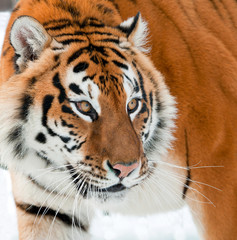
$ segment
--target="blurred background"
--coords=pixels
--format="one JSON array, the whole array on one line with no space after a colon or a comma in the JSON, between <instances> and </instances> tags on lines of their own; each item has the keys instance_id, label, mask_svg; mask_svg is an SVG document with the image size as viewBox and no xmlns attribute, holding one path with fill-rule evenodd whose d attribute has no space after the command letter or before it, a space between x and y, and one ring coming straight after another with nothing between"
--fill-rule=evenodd
<instances>
[{"instance_id":1,"label":"blurred background","mask_svg":"<svg viewBox=\"0 0 237 240\"><path fill-rule=\"evenodd\" d=\"M9 10L14 6L17 1L18 0L0 0L0 11L4 11Z\"/></svg>"}]
</instances>

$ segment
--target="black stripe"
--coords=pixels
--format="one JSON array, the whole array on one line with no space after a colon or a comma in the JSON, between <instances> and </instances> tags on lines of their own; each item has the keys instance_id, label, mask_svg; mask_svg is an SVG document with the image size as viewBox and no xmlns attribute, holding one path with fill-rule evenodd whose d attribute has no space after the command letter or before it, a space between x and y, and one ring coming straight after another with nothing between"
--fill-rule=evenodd
<instances>
[{"instance_id":1,"label":"black stripe","mask_svg":"<svg viewBox=\"0 0 237 240\"><path fill-rule=\"evenodd\" d=\"M69 58L67 62L67 64L69 64L75 60L83 53L83 49L79 49L81 50L78 50L72 54Z\"/></svg>"},{"instance_id":2,"label":"black stripe","mask_svg":"<svg viewBox=\"0 0 237 240\"><path fill-rule=\"evenodd\" d=\"M19 141L22 137L22 126L16 126L18 127L14 127L9 133L7 137L8 143L13 143L11 142Z\"/></svg>"},{"instance_id":3,"label":"black stripe","mask_svg":"<svg viewBox=\"0 0 237 240\"><path fill-rule=\"evenodd\" d=\"M56 69L60 66L60 62L59 62L51 68L51 71L54 71Z\"/></svg>"},{"instance_id":4,"label":"black stripe","mask_svg":"<svg viewBox=\"0 0 237 240\"><path fill-rule=\"evenodd\" d=\"M42 121L42 125L47 128L48 131L51 136L56 136L56 134L47 126L47 122L48 116L47 117L48 112L50 109L52 105L53 99L54 101L54 96L50 95L46 95L44 98L43 103L43 112Z\"/></svg>"},{"instance_id":5,"label":"black stripe","mask_svg":"<svg viewBox=\"0 0 237 240\"><path fill-rule=\"evenodd\" d=\"M105 47L100 46L96 46L91 44L89 46L82 48L73 53L74 54L70 56L67 63L69 64L75 60L83 53L89 52L90 54L94 51L98 52L103 55L103 56L108 57L108 55L105 49Z\"/></svg>"},{"instance_id":6,"label":"black stripe","mask_svg":"<svg viewBox=\"0 0 237 240\"><path fill-rule=\"evenodd\" d=\"M77 146L77 150L79 150L82 146L85 142L86 144L86 140L82 142Z\"/></svg>"},{"instance_id":7,"label":"black stripe","mask_svg":"<svg viewBox=\"0 0 237 240\"><path fill-rule=\"evenodd\" d=\"M60 93L58 97L59 102L60 104L64 102L66 98L66 93L64 88L60 82L59 73L56 73L54 77L53 78L53 85L57 88L59 89Z\"/></svg>"},{"instance_id":8,"label":"black stripe","mask_svg":"<svg viewBox=\"0 0 237 240\"><path fill-rule=\"evenodd\" d=\"M54 210L47 207L41 207L29 204L22 204L16 203L16 206L22 210L30 214L34 215L38 215L38 216L42 215L49 216L54 218L54 217L61 221L66 225L71 227L72 226L78 227L79 228L83 231L86 232L88 229L88 227L83 225L75 216L67 215L68 214L63 214L59 212Z\"/></svg>"},{"instance_id":9,"label":"black stripe","mask_svg":"<svg viewBox=\"0 0 237 240\"><path fill-rule=\"evenodd\" d=\"M65 128L65 126L69 128L75 128L73 124L69 124L65 121L67 120L64 120L61 116L61 122L62 126L64 126Z\"/></svg>"},{"instance_id":10,"label":"black stripe","mask_svg":"<svg viewBox=\"0 0 237 240\"><path fill-rule=\"evenodd\" d=\"M92 61L96 64L98 65L99 64L99 60L97 55L93 55L90 59Z\"/></svg>"},{"instance_id":11,"label":"black stripe","mask_svg":"<svg viewBox=\"0 0 237 240\"><path fill-rule=\"evenodd\" d=\"M97 74L92 74L94 75L88 76L83 77L82 81L84 82L88 80L88 79L93 80L96 75Z\"/></svg>"},{"instance_id":12,"label":"black stripe","mask_svg":"<svg viewBox=\"0 0 237 240\"><path fill-rule=\"evenodd\" d=\"M53 47L52 49L53 51L64 50L64 47L59 47L61 48L57 47Z\"/></svg>"},{"instance_id":13,"label":"black stripe","mask_svg":"<svg viewBox=\"0 0 237 240\"><path fill-rule=\"evenodd\" d=\"M56 24L63 23L70 24L71 22L71 20L69 19L54 19L56 20L51 20L47 22L44 22L43 25L45 28L47 25Z\"/></svg>"},{"instance_id":14,"label":"black stripe","mask_svg":"<svg viewBox=\"0 0 237 240\"><path fill-rule=\"evenodd\" d=\"M59 137L64 143L66 143L70 141L72 139L69 137L65 137L58 134L53 131L47 124L48 115L47 117L48 112L52 105L52 103L54 99L55 98L51 95L46 95L43 102L43 110L42 125L45 126L48 131L49 134L54 137L55 136ZM62 108L66 107L67 106L63 105ZM73 113L72 111L73 115L76 115Z\"/></svg>"},{"instance_id":15,"label":"black stripe","mask_svg":"<svg viewBox=\"0 0 237 240\"><path fill-rule=\"evenodd\" d=\"M47 32L48 31L54 31L61 30L65 28L70 27L74 24L70 23L67 23L67 24L58 25L53 27L49 27L45 28Z\"/></svg>"},{"instance_id":16,"label":"black stripe","mask_svg":"<svg viewBox=\"0 0 237 240\"><path fill-rule=\"evenodd\" d=\"M23 142L18 142L14 145L13 150L14 156L19 158L22 159L25 157L26 153L26 150L25 152Z\"/></svg>"},{"instance_id":17,"label":"black stripe","mask_svg":"<svg viewBox=\"0 0 237 240\"><path fill-rule=\"evenodd\" d=\"M73 69L73 72L78 73L86 70L89 66L90 65L86 62L82 62L78 63Z\"/></svg>"},{"instance_id":18,"label":"black stripe","mask_svg":"<svg viewBox=\"0 0 237 240\"><path fill-rule=\"evenodd\" d=\"M120 68L122 68L128 70L128 66L127 65L122 63L115 60L111 61L117 66Z\"/></svg>"},{"instance_id":19,"label":"black stripe","mask_svg":"<svg viewBox=\"0 0 237 240\"><path fill-rule=\"evenodd\" d=\"M151 111L153 107L153 96L151 91L149 95L150 101Z\"/></svg>"},{"instance_id":20,"label":"black stripe","mask_svg":"<svg viewBox=\"0 0 237 240\"><path fill-rule=\"evenodd\" d=\"M157 122L157 127L163 129L166 127L167 127L166 122L163 118L160 118L158 124Z\"/></svg>"},{"instance_id":21,"label":"black stripe","mask_svg":"<svg viewBox=\"0 0 237 240\"><path fill-rule=\"evenodd\" d=\"M94 34L99 35L103 35L112 36L113 34L108 32L104 32L94 31L92 32L87 32L86 35L93 35Z\"/></svg>"},{"instance_id":22,"label":"black stripe","mask_svg":"<svg viewBox=\"0 0 237 240\"><path fill-rule=\"evenodd\" d=\"M182 198L185 199L187 193L191 180L191 169L189 167L189 147L188 142L187 131L185 128L185 139L186 153L186 157L187 171L186 184L185 182L183 190L183 194Z\"/></svg>"},{"instance_id":23,"label":"black stripe","mask_svg":"<svg viewBox=\"0 0 237 240\"><path fill-rule=\"evenodd\" d=\"M61 140L65 143L68 143L71 139L72 138L68 137L59 136Z\"/></svg>"},{"instance_id":24,"label":"black stripe","mask_svg":"<svg viewBox=\"0 0 237 240\"><path fill-rule=\"evenodd\" d=\"M137 73L139 78L140 86L140 87L142 91L143 98L147 103L147 97L144 87L144 81L142 75L138 69L137 68Z\"/></svg>"},{"instance_id":25,"label":"black stripe","mask_svg":"<svg viewBox=\"0 0 237 240\"><path fill-rule=\"evenodd\" d=\"M25 93L21 99L22 104L20 108L19 117L22 120L26 121L28 116L30 107L33 103L33 97L27 94L26 95Z\"/></svg>"},{"instance_id":26,"label":"black stripe","mask_svg":"<svg viewBox=\"0 0 237 240\"><path fill-rule=\"evenodd\" d=\"M126 77L128 81L129 79L129 81L133 86L133 83L131 79L125 74L124 73L125 79Z\"/></svg>"},{"instance_id":27,"label":"black stripe","mask_svg":"<svg viewBox=\"0 0 237 240\"><path fill-rule=\"evenodd\" d=\"M80 12L78 10L78 8L77 8L71 4L68 3L63 1L58 2L60 3L55 4L55 7L67 12L71 14L72 17L78 17L80 16Z\"/></svg>"},{"instance_id":28,"label":"black stripe","mask_svg":"<svg viewBox=\"0 0 237 240\"><path fill-rule=\"evenodd\" d=\"M79 95L84 94L83 92L79 87L79 86L74 83L73 83L69 85L69 88L75 93Z\"/></svg>"},{"instance_id":29,"label":"black stripe","mask_svg":"<svg viewBox=\"0 0 237 240\"><path fill-rule=\"evenodd\" d=\"M109 42L118 44L121 42L117 39L108 38L106 39L97 40L95 41L104 42Z\"/></svg>"},{"instance_id":30,"label":"black stripe","mask_svg":"<svg viewBox=\"0 0 237 240\"><path fill-rule=\"evenodd\" d=\"M46 153L42 151L43 152L36 152L36 155L46 162L47 166L53 165L53 161L49 159L46 155Z\"/></svg>"},{"instance_id":31,"label":"black stripe","mask_svg":"<svg viewBox=\"0 0 237 240\"><path fill-rule=\"evenodd\" d=\"M81 36L85 35L85 32L79 31L77 31L73 33L64 33L56 35L54 36L56 37L71 36ZM86 32L86 35L95 35L93 34L98 35L104 35L111 36L114 34L106 32L92 31L94 32Z\"/></svg>"},{"instance_id":32,"label":"black stripe","mask_svg":"<svg viewBox=\"0 0 237 240\"><path fill-rule=\"evenodd\" d=\"M7 137L7 139L8 143L12 143L13 145L13 150L14 156L20 158L18 159L23 159L25 157L26 153L26 151L24 147L24 144L22 136L22 126L16 126L18 127L14 127L9 133Z\"/></svg>"},{"instance_id":33,"label":"black stripe","mask_svg":"<svg viewBox=\"0 0 237 240\"><path fill-rule=\"evenodd\" d=\"M99 27L104 27L104 23L96 18L92 17L88 18L84 19L84 20L80 27L83 28L87 26L91 26L101 28Z\"/></svg>"},{"instance_id":34,"label":"black stripe","mask_svg":"<svg viewBox=\"0 0 237 240\"><path fill-rule=\"evenodd\" d=\"M143 105L139 113L140 114L142 114L148 111L148 109L146 103L143 103Z\"/></svg>"},{"instance_id":35,"label":"black stripe","mask_svg":"<svg viewBox=\"0 0 237 240\"><path fill-rule=\"evenodd\" d=\"M95 46L91 44L90 44L86 50L89 52L95 51L101 53L103 56L108 57L108 55L105 49L105 47L99 46Z\"/></svg>"},{"instance_id":36,"label":"black stripe","mask_svg":"<svg viewBox=\"0 0 237 240\"><path fill-rule=\"evenodd\" d=\"M30 80L29 84L29 88L33 88L37 81L38 80L34 77Z\"/></svg>"},{"instance_id":37,"label":"black stripe","mask_svg":"<svg viewBox=\"0 0 237 240\"><path fill-rule=\"evenodd\" d=\"M62 111L65 113L67 113L71 114L75 116L74 112L70 109L72 108L70 108L65 105L62 106Z\"/></svg>"},{"instance_id":38,"label":"black stripe","mask_svg":"<svg viewBox=\"0 0 237 240\"><path fill-rule=\"evenodd\" d=\"M69 40L60 41L58 41L64 45L69 45L71 43L79 43L86 42L86 40L78 39L67 39Z\"/></svg>"},{"instance_id":39,"label":"black stripe","mask_svg":"<svg viewBox=\"0 0 237 240\"><path fill-rule=\"evenodd\" d=\"M92 27L102 28L106 26L102 23L92 22L88 22L90 23L86 24ZM83 25L82 27L84 27Z\"/></svg>"},{"instance_id":40,"label":"black stripe","mask_svg":"<svg viewBox=\"0 0 237 240\"><path fill-rule=\"evenodd\" d=\"M127 60L125 56L115 49L114 48L110 48L110 50L111 50L118 56L122 59L126 61Z\"/></svg>"}]
</instances>

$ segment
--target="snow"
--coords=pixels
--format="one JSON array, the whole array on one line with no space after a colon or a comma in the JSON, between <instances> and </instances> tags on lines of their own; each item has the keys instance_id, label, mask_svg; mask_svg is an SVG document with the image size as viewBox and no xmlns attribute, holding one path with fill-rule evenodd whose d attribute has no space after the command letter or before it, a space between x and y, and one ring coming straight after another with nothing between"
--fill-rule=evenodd
<instances>
[{"instance_id":1,"label":"snow","mask_svg":"<svg viewBox=\"0 0 237 240\"><path fill-rule=\"evenodd\" d=\"M187 207L186 207L178 211L149 216L139 217L129 216L131 217L126 217L116 214L108 216L98 212L98 215L92 224L91 232L93 236L92 240L198 240L197 230L194 224L190 213ZM0 240L18 240L16 213L11 190L11 183L9 174L7 171L0 169ZM9 17L9 12L0 12L0 46L2 46L6 25Z\"/></svg>"}]
</instances>

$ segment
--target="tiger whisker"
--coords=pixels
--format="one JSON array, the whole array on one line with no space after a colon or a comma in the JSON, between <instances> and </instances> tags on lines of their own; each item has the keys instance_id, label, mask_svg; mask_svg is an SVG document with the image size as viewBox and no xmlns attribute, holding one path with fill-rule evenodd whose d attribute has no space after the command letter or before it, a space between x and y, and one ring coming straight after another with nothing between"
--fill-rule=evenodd
<instances>
[{"instance_id":1,"label":"tiger whisker","mask_svg":"<svg viewBox=\"0 0 237 240\"><path fill-rule=\"evenodd\" d=\"M166 186L170 191L167 191L168 192L169 196L172 191L177 197L178 200L180 197L172 184L170 183L169 182L167 186L167 182L164 182L164 183ZM201 225L201 221L197 213L191 208L188 209L192 212L192 215L193 213L196 217L196 221L198 221L200 226L203 228L202 223ZM185 196L189 199L195 202L200 203L208 203L206 202L198 201L198 200L191 198L187 196ZM166 192L166 188L164 188L163 187L164 186L160 183L164 181L163 180L159 183L156 182L157 179L155 179L155 184L161 185L160 186L161 188L162 186L163 190L165 190ZM163 197L162 194L161 197ZM177 200L176 202L178 202ZM172 198L172 195L171 196Z\"/></svg>"},{"instance_id":2,"label":"tiger whisker","mask_svg":"<svg viewBox=\"0 0 237 240\"><path fill-rule=\"evenodd\" d=\"M39 209L37 214L35 218L34 224L35 226L36 221L41 210L43 206L47 201L49 198L58 187L65 182L70 179L70 176L66 176L61 183L56 186L47 196L47 197L41 205L40 209ZM40 219L41 221L42 216L48 212L46 210L50 209L49 208L48 206L44 211ZM41 195L42 197L43 193L44 193L48 190L46 188L45 190ZM56 196L60 195L59 194L58 192ZM40 222L40 220L38 223L39 226Z\"/></svg>"},{"instance_id":3,"label":"tiger whisker","mask_svg":"<svg viewBox=\"0 0 237 240\"><path fill-rule=\"evenodd\" d=\"M58 208L53 219L51 224L50 225L47 237L47 239L50 239L53 228L53 226L56 220L57 215L63 205L68 199L70 196L70 195L73 191L73 189L70 190L70 191L65 197Z\"/></svg>"},{"instance_id":4,"label":"tiger whisker","mask_svg":"<svg viewBox=\"0 0 237 240\"><path fill-rule=\"evenodd\" d=\"M51 205L45 209L42 215L38 224L39 224L42 218L47 212L49 208L50 208L52 204L55 200L55 198L57 199L60 195L61 197L61 194L62 192L73 184L73 182L77 180L77 178L75 179L62 189L61 190L51 201L49 205ZM47 197L43 204L42 203L41 207L38 212L39 213L42 207L54 191L63 183L67 180L71 178L71 176L66 176L69 177L62 182L52 191L51 192ZM79 174L78 179L80 176ZM36 218L38 215L37 213L37 215Z\"/></svg>"},{"instance_id":5,"label":"tiger whisker","mask_svg":"<svg viewBox=\"0 0 237 240\"><path fill-rule=\"evenodd\" d=\"M165 170L159 169L159 171L163 171L164 173L168 173L174 176L175 177L181 178L185 180L187 180L194 183L198 185L199 184L204 185L219 191L223 191L222 190L218 188L213 186L206 183L205 183L198 181L188 178L185 176L183 176L177 173L173 173L169 171Z\"/></svg>"},{"instance_id":6,"label":"tiger whisker","mask_svg":"<svg viewBox=\"0 0 237 240\"><path fill-rule=\"evenodd\" d=\"M189 186L185 183L184 183L181 181L172 176L170 176L163 172L159 172L165 176L168 176L174 179L179 183L181 183L181 184L189 189L194 191L201 195L209 202L206 203L209 203L213 205L215 207L216 207L212 201L207 197L206 196L196 189ZM204 201L203 203L205 203Z\"/></svg>"},{"instance_id":7,"label":"tiger whisker","mask_svg":"<svg viewBox=\"0 0 237 240\"><path fill-rule=\"evenodd\" d=\"M219 166L202 166L196 167L201 161L198 163L194 165L186 167L181 166L165 162L161 160L157 161L153 160L149 160L149 162L153 162L159 164L163 164L171 167L183 169L187 170L192 169L207 168L221 168L225 167L221 165Z\"/></svg>"}]
</instances>

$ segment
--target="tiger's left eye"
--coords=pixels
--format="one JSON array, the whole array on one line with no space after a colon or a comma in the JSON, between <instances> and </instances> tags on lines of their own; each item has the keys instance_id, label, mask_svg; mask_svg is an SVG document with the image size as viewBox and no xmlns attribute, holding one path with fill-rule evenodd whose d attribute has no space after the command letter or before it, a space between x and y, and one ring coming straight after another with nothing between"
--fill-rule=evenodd
<instances>
[{"instance_id":1,"label":"tiger's left eye","mask_svg":"<svg viewBox=\"0 0 237 240\"><path fill-rule=\"evenodd\" d=\"M135 98L133 99L128 103L127 108L129 114L130 114L136 111L139 105L139 100Z\"/></svg>"}]
</instances>

